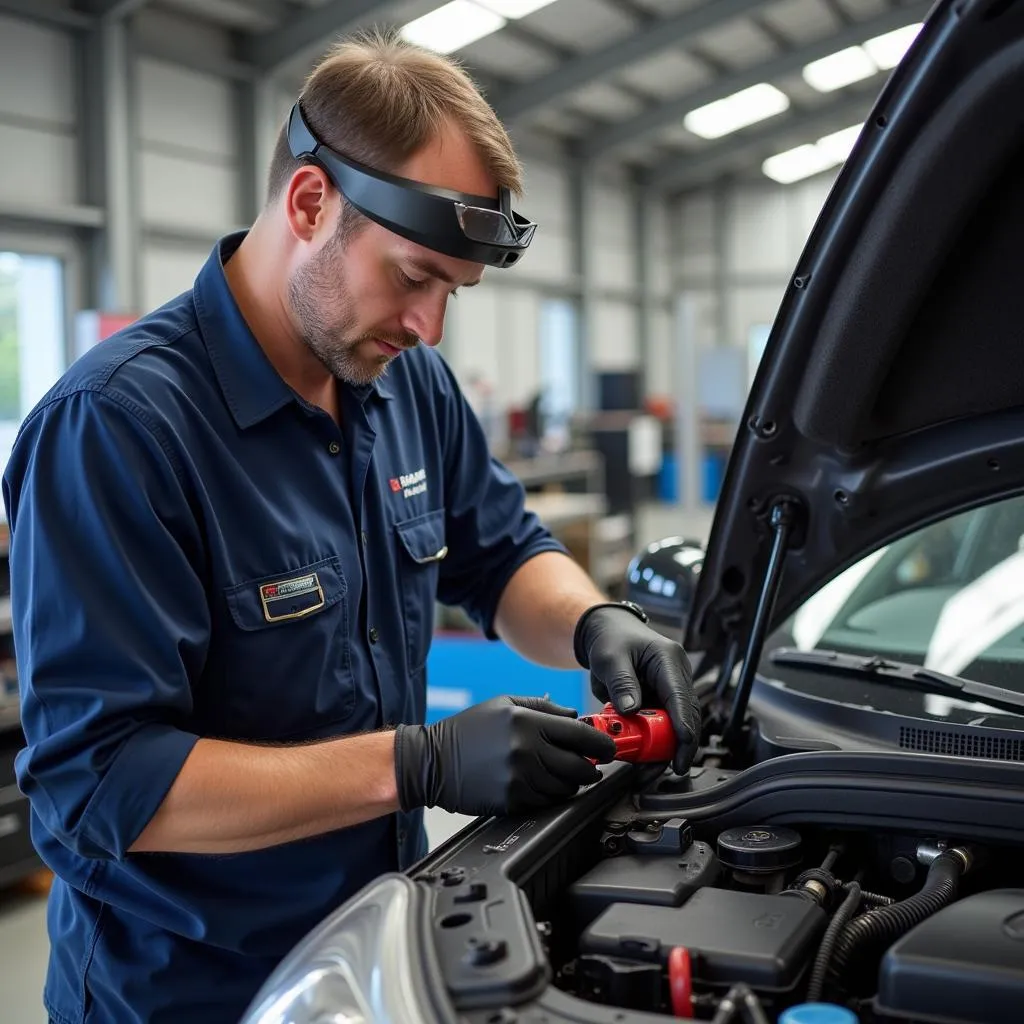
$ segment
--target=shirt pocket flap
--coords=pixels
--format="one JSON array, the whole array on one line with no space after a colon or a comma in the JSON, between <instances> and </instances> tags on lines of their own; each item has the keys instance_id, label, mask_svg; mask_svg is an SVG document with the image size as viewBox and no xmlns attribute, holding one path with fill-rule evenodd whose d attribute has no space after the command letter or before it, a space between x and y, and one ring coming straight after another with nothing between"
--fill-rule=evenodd
<instances>
[{"instance_id":1,"label":"shirt pocket flap","mask_svg":"<svg viewBox=\"0 0 1024 1024\"><path fill-rule=\"evenodd\" d=\"M395 528L406 550L415 563L423 565L439 562L448 555L445 530L445 514L442 508L407 521L397 523Z\"/></svg>"},{"instance_id":2,"label":"shirt pocket flap","mask_svg":"<svg viewBox=\"0 0 1024 1024\"><path fill-rule=\"evenodd\" d=\"M319 613L337 603L346 593L346 584L339 559L335 556L310 564L252 580L225 588L226 599L234 622L242 630L256 630L296 622Z\"/></svg>"}]
</instances>

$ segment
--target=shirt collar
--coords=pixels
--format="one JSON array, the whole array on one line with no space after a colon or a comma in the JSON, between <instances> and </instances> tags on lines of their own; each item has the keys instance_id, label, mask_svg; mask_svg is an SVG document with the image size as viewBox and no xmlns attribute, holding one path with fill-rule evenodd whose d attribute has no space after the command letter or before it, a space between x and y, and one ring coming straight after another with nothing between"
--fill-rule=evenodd
<instances>
[{"instance_id":1,"label":"shirt collar","mask_svg":"<svg viewBox=\"0 0 1024 1024\"><path fill-rule=\"evenodd\" d=\"M298 397L275 369L249 328L229 288L223 266L239 246L247 233L243 230L225 236L217 242L195 280L193 295L201 335L207 348L214 371L226 401L239 427L245 429L262 421ZM384 398L392 398L391 392L381 379L361 387L345 385L361 404L374 393Z\"/></svg>"}]
</instances>

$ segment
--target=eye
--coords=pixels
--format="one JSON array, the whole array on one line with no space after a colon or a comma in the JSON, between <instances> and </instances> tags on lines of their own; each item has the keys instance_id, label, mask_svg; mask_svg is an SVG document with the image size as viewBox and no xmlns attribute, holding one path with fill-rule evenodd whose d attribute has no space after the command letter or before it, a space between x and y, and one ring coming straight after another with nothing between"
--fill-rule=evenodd
<instances>
[{"instance_id":1,"label":"eye","mask_svg":"<svg viewBox=\"0 0 1024 1024\"><path fill-rule=\"evenodd\" d=\"M400 282L404 287L411 289L418 289L424 287L428 283L424 280L418 280L412 278L398 267L397 271Z\"/></svg>"}]
</instances>

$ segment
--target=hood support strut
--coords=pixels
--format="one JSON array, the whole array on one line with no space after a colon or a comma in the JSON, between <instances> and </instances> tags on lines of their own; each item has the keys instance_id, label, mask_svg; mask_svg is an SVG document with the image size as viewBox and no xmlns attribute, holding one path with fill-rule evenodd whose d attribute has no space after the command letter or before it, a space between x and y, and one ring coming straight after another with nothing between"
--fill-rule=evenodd
<instances>
[{"instance_id":1,"label":"hood support strut","mask_svg":"<svg viewBox=\"0 0 1024 1024\"><path fill-rule=\"evenodd\" d=\"M796 517L796 505L792 499L782 499L773 506L769 517L773 535L772 546L739 678L728 721L723 731L722 741L724 746L731 748L738 739L742 730L747 706L771 615L781 579L784 557Z\"/></svg>"}]
</instances>

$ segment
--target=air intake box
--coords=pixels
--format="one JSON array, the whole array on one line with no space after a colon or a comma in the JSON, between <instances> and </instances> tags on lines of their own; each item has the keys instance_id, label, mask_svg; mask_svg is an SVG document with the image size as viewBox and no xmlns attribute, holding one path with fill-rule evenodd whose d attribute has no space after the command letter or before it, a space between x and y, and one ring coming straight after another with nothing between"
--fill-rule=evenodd
<instances>
[{"instance_id":1,"label":"air intake box","mask_svg":"<svg viewBox=\"0 0 1024 1024\"><path fill-rule=\"evenodd\" d=\"M671 949L680 945L689 951L695 980L707 985L724 987L742 981L759 990L769 992L788 990L794 986L812 958L815 940L823 933L827 917L820 907L798 897L706 888L694 893L682 907L657 907L618 903L608 907L582 935L580 952L667 963Z\"/></svg>"},{"instance_id":2,"label":"air intake box","mask_svg":"<svg viewBox=\"0 0 1024 1024\"><path fill-rule=\"evenodd\" d=\"M948 906L917 926L887 950L880 970L877 1008L882 1015L898 1020L940 1022L944 1024L1003 1024L1024 1020L1024 889L1003 889L970 896Z\"/></svg>"}]
</instances>

